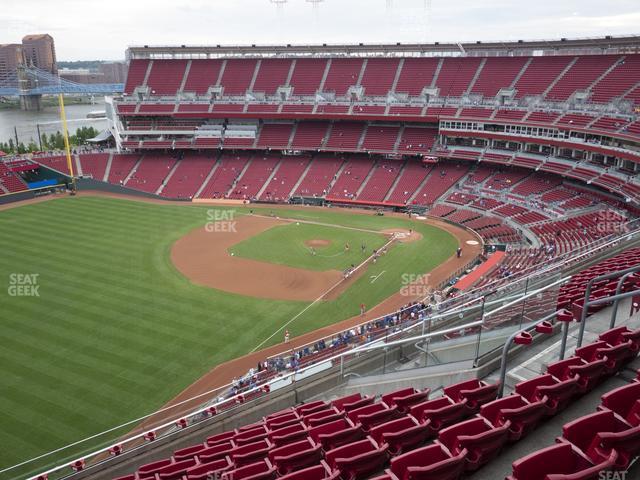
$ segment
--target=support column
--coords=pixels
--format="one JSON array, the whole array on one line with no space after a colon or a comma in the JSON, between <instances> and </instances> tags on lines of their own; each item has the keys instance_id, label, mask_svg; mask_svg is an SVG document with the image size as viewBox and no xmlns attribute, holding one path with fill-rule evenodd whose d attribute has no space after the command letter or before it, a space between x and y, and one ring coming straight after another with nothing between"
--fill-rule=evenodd
<instances>
[{"instance_id":1,"label":"support column","mask_svg":"<svg viewBox=\"0 0 640 480\"><path fill-rule=\"evenodd\" d=\"M42 107L41 102L42 95L20 95L20 102L21 110L26 111L40 111Z\"/></svg>"}]
</instances>

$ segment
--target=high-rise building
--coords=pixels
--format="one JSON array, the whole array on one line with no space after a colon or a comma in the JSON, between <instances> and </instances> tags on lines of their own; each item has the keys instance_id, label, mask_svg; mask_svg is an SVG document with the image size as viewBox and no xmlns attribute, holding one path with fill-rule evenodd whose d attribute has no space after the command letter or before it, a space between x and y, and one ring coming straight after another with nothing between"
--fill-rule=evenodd
<instances>
[{"instance_id":1,"label":"high-rise building","mask_svg":"<svg viewBox=\"0 0 640 480\"><path fill-rule=\"evenodd\" d=\"M15 72L18 66L23 64L24 60L23 54L22 45L18 44L4 44L0 46L0 81Z\"/></svg>"},{"instance_id":2,"label":"high-rise building","mask_svg":"<svg viewBox=\"0 0 640 480\"><path fill-rule=\"evenodd\" d=\"M32 65L42 70L48 71L53 74L57 74L57 67L54 40L50 35L45 34L26 35L22 40L22 45L25 61L27 65Z\"/></svg>"}]
</instances>

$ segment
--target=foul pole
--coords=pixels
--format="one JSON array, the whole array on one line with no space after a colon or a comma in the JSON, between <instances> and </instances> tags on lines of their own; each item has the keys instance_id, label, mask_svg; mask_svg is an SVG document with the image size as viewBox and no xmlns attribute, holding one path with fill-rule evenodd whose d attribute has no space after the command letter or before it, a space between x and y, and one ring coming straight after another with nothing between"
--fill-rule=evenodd
<instances>
[{"instance_id":1,"label":"foul pole","mask_svg":"<svg viewBox=\"0 0 640 480\"><path fill-rule=\"evenodd\" d=\"M65 111L64 107L63 94L59 92L59 98L58 96L60 111L60 115L62 123L63 131L63 135L66 154L67 162L68 169L71 177L72 183L72 192L75 193L76 191L76 179L74 173L71 156L67 124Z\"/></svg>"}]
</instances>

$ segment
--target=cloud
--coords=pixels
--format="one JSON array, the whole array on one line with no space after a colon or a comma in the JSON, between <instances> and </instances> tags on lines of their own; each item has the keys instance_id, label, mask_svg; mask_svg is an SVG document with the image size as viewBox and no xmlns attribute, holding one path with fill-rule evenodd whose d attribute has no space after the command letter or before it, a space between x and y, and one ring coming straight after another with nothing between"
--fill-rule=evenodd
<instances>
[{"instance_id":1,"label":"cloud","mask_svg":"<svg viewBox=\"0 0 640 480\"><path fill-rule=\"evenodd\" d=\"M316 5L303 0L288 0L286 4L277 5L268 0L175 0L171 2L159 2L155 0L112 0L106 3L98 0L22 0L0 11L3 34L0 43L17 42L26 34L48 32L54 36L59 60L89 59L122 59L127 46L135 44L163 45L170 44L217 44L348 43L498 40L618 35L632 33L640 22L640 4L635 0L608 0L604 9L601 1L579 0L525 2L509 0L374 0L326 0Z\"/></svg>"}]
</instances>

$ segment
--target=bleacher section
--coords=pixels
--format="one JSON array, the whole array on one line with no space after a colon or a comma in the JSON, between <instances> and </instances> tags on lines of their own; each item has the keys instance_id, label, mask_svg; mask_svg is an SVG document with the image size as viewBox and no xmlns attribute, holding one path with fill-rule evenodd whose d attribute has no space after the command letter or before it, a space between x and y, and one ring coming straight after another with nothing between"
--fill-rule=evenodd
<instances>
[{"instance_id":1,"label":"bleacher section","mask_svg":"<svg viewBox=\"0 0 640 480\"><path fill-rule=\"evenodd\" d=\"M327 195L327 199L338 201L345 200L354 200L360 188L372 169L373 163L370 158L359 156L353 156L346 164L342 170L335 183Z\"/></svg>"},{"instance_id":2,"label":"bleacher section","mask_svg":"<svg viewBox=\"0 0 640 480\"><path fill-rule=\"evenodd\" d=\"M574 406L595 389L608 385L596 412L570 421L562 428L562 438L553 446L531 454L513 463L513 474L508 480L543 480L538 471L557 479L588 478L610 469L625 470L640 454L637 438L639 428L637 399L640 394L640 377L622 385L609 380L636 358L640 349L640 330L633 331L623 326L602 333L596 341L576 349L573 356L548 365L545 371L514 386L511 395L500 396L500 385L474 379L444 385L439 393L407 387L371 396L356 392L345 396L295 405L266 415L256 422L207 436L200 442L174 450L170 456L137 466L135 472L115 480L175 479L194 480L213 477L227 479L360 479L391 480L426 479L459 480L498 460L504 450L529 439L541 426L562 414L576 410ZM545 335L553 331L552 323L540 322L535 329ZM520 333L524 344L528 334Z\"/></svg>"},{"instance_id":3,"label":"bleacher section","mask_svg":"<svg viewBox=\"0 0 640 480\"><path fill-rule=\"evenodd\" d=\"M337 95L344 96L347 92L350 86L357 85L363 62L363 59L351 58L333 58L324 84L323 91L328 92L333 92Z\"/></svg>"},{"instance_id":4,"label":"bleacher section","mask_svg":"<svg viewBox=\"0 0 640 480\"><path fill-rule=\"evenodd\" d=\"M299 96L310 95L314 95L319 88L326 66L326 60L322 59L297 59L290 82L290 86L293 87L293 94Z\"/></svg>"},{"instance_id":5,"label":"bleacher section","mask_svg":"<svg viewBox=\"0 0 640 480\"><path fill-rule=\"evenodd\" d=\"M22 191L27 190L27 186L21 178L16 174L11 171L3 161L0 161L0 195L8 193L13 193Z\"/></svg>"},{"instance_id":6,"label":"bleacher section","mask_svg":"<svg viewBox=\"0 0 640 480\"><path fill-rule=\"evenodd\" d=\"M249 165L238 179L228 195L229 198L236 199L251 200L256 198L261 188L271 176L276 166L280 160L280 155L271 154L269 155L253 155Z\"/></svg>"},{"instance_id":7,"label":"bleacher section","mask_svg":"<svg viewBox=\"0 0 640 480\"><path fill-rule=\"evenodd\" d=\"M289 200L293 188L299 180L310 162L310 158L305 156L288 156L282 158L281 163L270 181L266 186L259 200L277 202L285 202Z\"/></svg>"},{"instance_id":8,"label":"bleacher section","mask_svg":"<svg viewBox=\"0 0 640 480\"><path fill-rule=\"evenodd\" d=\"M323 197L327 195L331 183L335 180L338 173L344 163L344 158L340 157L318 156L312 161L309 169L295 192L294 196L309 197Z\"/></svg>"},{"instance_id":9,"label":"bleacher section","mask_svg":"<svg viewBox=\"0 0 640 480\"><path fill-rule=\"evenodd\" d=\"M216 162L216 158L199 154L194 154L186 153L171 177L160 193L163 197L179 199L192 199L209 174Z\"/></svg>"},{"instance_id":10,"label":"bleacher section","mask_svg":"<svg viewBox=\"0 0 640 480\"><path fill-rule=\"evenodd\" d=\"M224 198L231 189L237 179L241 174L249 158L249 154L224 154L221 157L212 175L199 195L199 198Z\"/></svg>"},{"instance_id":11,"label":"bleacher section","mask_svg":"<svg viewBox=\"0 0 640 480\"><path fill-rule=\"evenodd\" d=\"M526 57L408 58L401 59L393 57L368 58L366 67L362 73L364 58L332 58L323 87L323 91L345 96L349 87L361 85L367 97L382 96L393 90L393 82L399 72L395 92L417 97L425 88L434 87L439 89L441 97L458 97L467 92L493 98L502 89L515 88L517 98L534 95L543 95L552 100L565 100L576 92L591 89L591 102L604 103L627 93L627 98L635 99L633 88L637 81L640 54L623 55L595 55ZM204 95L210 87L220 85L226 96L243 95L249 88L256 72L253 92L274 95L278 87L285 86L294 61L290 82L294 96L311 96L318 91L328 63L328 59L311 59L263 58L259 63L253 59L202 60L155 60L135 59L131 61L125 92L130 95L137 86L148 86L155 96L173 95L179 90L189 61L190 65L183 91ZM224 68L224 72L218 84L220 71ZM151 62L151 68L147 78L147 70Z\"/></svg>"},{"instance_id":12,"label":"bleacher section","mask_svg":"<svg viewBox=\"0 0 640 480\"><path fill-rule=\"evenodd\" d=\"M469 168L467 164L445 164L436 166L429 176L427 181L417 194L412 201L413 204L422 205L431 205L457 182L467 173Z\"/></svg>"},{"instance_id":13,"label":"bleacher section","mask_svg":"<svg viewBox=\"0 0 640 480\"><path fill-rule=\"evenodd\" d=\"M132 173L124 184L125 186L149 193L155 193L169 174L176 163L176 159L162 155L156 155L147 154L143 158L139 165Z\"/></svg>"},{"instance_id":14,"label":"bleacher section","mask_svg":"<svg viewBox=\"0 0 640 480\"><path fill-rule=\"evenodd\" d=\"M397 178L402 166L402 162L392 162L378 161L374 168L374 170L361 193L357 198L358 201L377 203L382 203L394 182Z\"/></svg>"}]
</instances>

